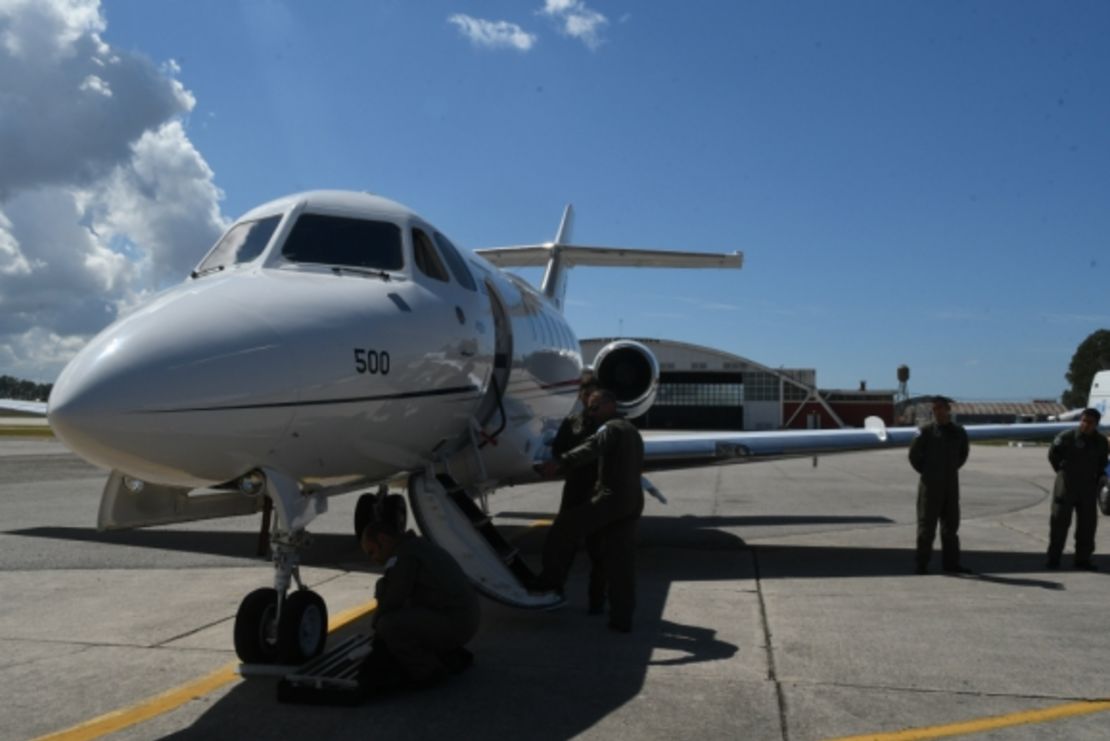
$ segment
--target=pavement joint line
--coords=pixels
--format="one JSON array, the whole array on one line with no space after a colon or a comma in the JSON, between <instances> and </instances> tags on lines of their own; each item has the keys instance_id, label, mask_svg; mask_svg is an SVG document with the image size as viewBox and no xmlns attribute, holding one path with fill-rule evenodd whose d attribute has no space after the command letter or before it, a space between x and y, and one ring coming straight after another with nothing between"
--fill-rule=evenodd
<instances>
[{"instance_id":1,"label":"pavement joint line","mask_svg":"<svg viewBox=\"0 0 1110 741\"><path fill-rule=\"evenodd\" d=\"M798 687L817 688L815 687L874 690L915 694L938 694L962 697L991 698L1000 698L1077 703L1088 702L1102 702L1104 698L1089 698L1022 693L957 690L929 687L910 687L890 685L843 682L813 681L802 678L779 678L782 682Z\"/></svg>"},{"instance_id":2,"label":"pavement joint line","mask_svg":"<svg viewBox=\"0 0 1110 741\"><path fill-rule=\"evenodd\" d=\"M0 636L0 640L6 641L55 645L65 645L86 648L96 648L100 647L113 648L128 648L147 649L160 648L157 645L102 641L84 641L44 638Z\"/></svg>"},{"instance_id":3,"label":"pavement joint line","mask_svg":"<svg viewBox=\"0 0 1110 741\"><path fill-rule=\"evenodd\" d=\"M169 644L196 634L226 622L233 618L227 617L222 618L200 626L196 628L155 643L150 646L152 648L164 648L169 647Z\"/></svg>"},{"instance_id":4,"label":"pavement joint line","mask_svg":"<svg viewBox=\"0 0 1110 741\"><path fill-rule=\"evenodd\" d=\"M1076 702L1035 710L986 717L948 724L889 732L837 737L825 741L927 741L934 739L982 733L1009 727L1042 723L1078 716L1110 711L1110 699L1077 701Z\"/></svg>"},{"instance_id":5,"label":"pavement joint line","mask_svg":"<svg viewBox=\"0 0 1110 741\"><path fill-rule=\"evenodd\" d=\"M768 666L767 679L773 683L775 690L780 726L780 731L783 741L789 741L788 721L785 695L782 685L777 676L772 640L772 633L770 628L762 586L758 554L756 548L749 548L752 555L754 578L760 613L761 624L765 638L765 648Z\"/></svg>"},{"instance_id":6,"label":"pavement joint line","mask_svg":"<svg viewBox=\"0 0 1110 741\"><path fill-rule=\"evenodd\" d=\"M215 671L126 708L108 712L66 729L40 736L32 741L90 741L138 724L171 711L193 700L198 699L242 678L237 672L238 662L231 662ZM328 633L334 633L377 609L377 601L372 599L366 604L348 609L329 619Z\"/></svg>"},{"instance_id":7,"label":"pavement joint line","mask_svg":"<svg viewBox=\"0 0 1110 741\"><path fill-rule=\"evenodd\" d=\"M1000 520L998 524L1011 531L1033 539L1041 543L1048 543L1048 538L1021 528L1016 527Z\"/></svg>"},{"instance_id":8,"label":"pavement joint line","mask_svg":"<svg viewBox=\"0 0 1110 741\"><path fill-rule=\"evenodd\" d=\"M171 637L151 645L152 648L157 648L168 647L169 644L204 631L233 619L233 617L224 617L180 634ZM345 570L340 570L340 573L333 574L319 581L312 584L310 588L316 588L341 578L352 572Z\"/></svg>"},{"instance_id":9,"label":"pavement joint line","mask_svg":"<svg viewBox=\"0 0 1110 741\"><path fill-rule=\"evenodd\" d=\"M223 650L194 647L168 647L165 642L154 644L118 643L102 641L84 641L29 637L23 636L14 637L10 636L0 636L0 641L37 644L71 646L80 650L86 650L96 648L129 648L149 650L165 650L203 652L223 653ZM230 619L226 618L213 624L214 625Z\"/></svg>"}]
</instances>

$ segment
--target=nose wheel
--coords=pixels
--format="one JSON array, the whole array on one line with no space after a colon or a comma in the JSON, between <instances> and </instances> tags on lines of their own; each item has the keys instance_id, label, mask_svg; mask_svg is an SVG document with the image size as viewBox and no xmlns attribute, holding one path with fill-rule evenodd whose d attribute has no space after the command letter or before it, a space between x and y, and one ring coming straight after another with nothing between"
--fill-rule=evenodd
<instances>
[{"instance_id":1,"label":"nose wheel","mask_svg":"<svg viewBox=\"0 0 1110 741\"><path fill-rule=\"evenodd\" d=\"M278 616L277 593L274 588L260 588L250 593L243 599L237 612L234 628L234 643L237 655L243 663L276 663L278 659Z\"/></svg>"},{"instance_id":2,"label":"nose wheel","mask_svg":"<svg viewBox=\"0 0 1110 741\"><path fill-rule=\"evenodd\" d=\"M234 624L234 643L237 654L242 662L266 664L300 664L322 653L326 642L328 619L326 604L318 594L309 590L298 590L288 595L279 607L276 589L262 588L249 593L241 602Z\"/></svg>"},{"instance_id":3,"label":"nose wheel","mask_svg":"<svg viewBox=\"0 0 1110 741\"><path fill-rule=\"evenodd\" d=\"M282 657L283 663L300 664L322 653L326 642L328 618L326 606L323 599L316 593L308 590L300 590L290 594L283 607L277 628L279 653Z\"/></svg>"}]
</instances>

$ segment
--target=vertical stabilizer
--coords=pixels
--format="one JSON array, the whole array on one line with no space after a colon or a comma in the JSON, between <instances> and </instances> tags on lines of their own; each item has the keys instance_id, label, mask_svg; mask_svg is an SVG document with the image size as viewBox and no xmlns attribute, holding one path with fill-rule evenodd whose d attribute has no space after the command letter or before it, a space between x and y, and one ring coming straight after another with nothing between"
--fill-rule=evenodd
<instances>
[{"instance_id":1,"label":"vertical stabilizer","mask_svg":"<svg viewBox=\"0 0 1110 741\"><path fill-rule=\"evenodd\" d=\"M1099 410L1103 418L1103 426L1108 420L1108 413L1110 413L1110 370L1097 372L1093 378L1088 399L1087 407Z\"/></svg>"},{"instance_id":2,"label":"vertical stabilizer","mask_svg":"<svg viewBox=\"0 0 1110 741\"><path fill-rule=\"evenodd\" d=\"M561 248L569 243L572 231L574 214L572 205L567 203L554 242L551 246L549 258L541 286L542 291L561 312L564 307L564 301L566 286L566 270L570 268L564 262Z\"/></svg>"}]
</instances>

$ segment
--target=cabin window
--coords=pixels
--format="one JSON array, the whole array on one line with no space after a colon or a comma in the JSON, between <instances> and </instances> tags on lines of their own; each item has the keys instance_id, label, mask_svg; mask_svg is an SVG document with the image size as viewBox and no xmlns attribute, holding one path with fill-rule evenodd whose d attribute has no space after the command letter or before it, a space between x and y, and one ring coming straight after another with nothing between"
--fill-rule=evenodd
<instances>
[{"instance_id":1,"label":"cabin window","mask_svg":"<svg viewBox=\"0 0 1110 741\"><path fill-rule=\"evenodd\" d=\"M196 269L195 275L213 271L230 265L250 262L260 255L269 242L282 217L276 215L265 218L236 224L224 235Z\"/></svg>"},{"instance_id":2,"label":"cabin window","mask_svg":"<svg viewBox=\"0 0 1110 741\"><path fill-rule=\"evenodd\" d=\"M412 233L413 240L414 262L421 273L437 281L449 282L449 276L431 241L423 231L413 228Z\"/></svg>"},{"instance_id":3,"label":"cabin window","mask_svg":"<svg viewBox=\"0 0 1110 741\"><path fill-rule=\"evenodd\" d=\"M403 267L403 258L400 227L392 223L318 214L301 214L282 247L282 256L292 262L356 267L380 270L397 271Z\"/></svg>"},{"instance_id":4,"label":"cabin window","mask_svg":"<svg viewBox=\"0 0 1110 741\"><path fill-rule=\"evenodd\" d=\"M476 284L464 261L453 244L442 234L435 232L434 237L452 273L458 282L465 288L471 291L476 291Z\"/></svg>"}]
</instances>

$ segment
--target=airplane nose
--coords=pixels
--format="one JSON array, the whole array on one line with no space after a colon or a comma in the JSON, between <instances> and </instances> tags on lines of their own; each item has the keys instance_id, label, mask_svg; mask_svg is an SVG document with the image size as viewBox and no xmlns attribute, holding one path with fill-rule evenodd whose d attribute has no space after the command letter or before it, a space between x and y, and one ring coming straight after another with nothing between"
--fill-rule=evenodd
<instances>
[{"instance_id":1,"label":"airplane nose","mask_svg":"<svg viewBox=\"0 0 1110 741\"><path fill-rule=\"evenodd\" d=\"M283 342L264 319L210 286L198 288L183 286L104 330L69 363L54 385L48 404L48 420L57 437L88 461L144 479L190 486L228 480L244 473L245 463L230 455L223 434L240 434L245 440L266 438L282 430L290 416L289 406L266 404L279 396L288 401L287 389L279 388L270 369L280 366ZM238 429L228 430L212 425L204 410L248 405L263 407Z\"/></svg>"}]
</instances>

